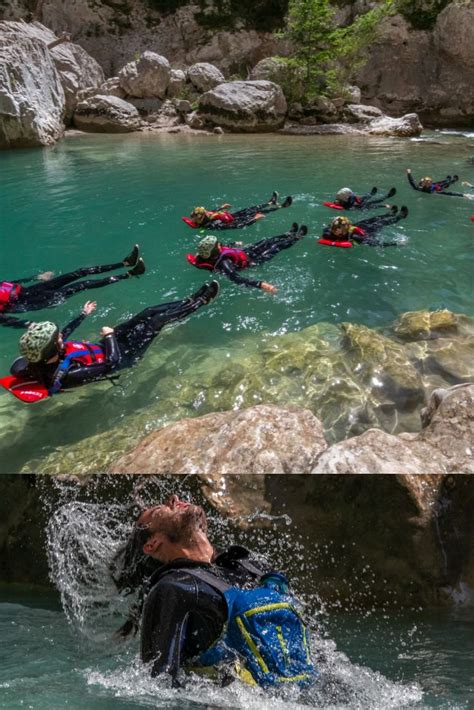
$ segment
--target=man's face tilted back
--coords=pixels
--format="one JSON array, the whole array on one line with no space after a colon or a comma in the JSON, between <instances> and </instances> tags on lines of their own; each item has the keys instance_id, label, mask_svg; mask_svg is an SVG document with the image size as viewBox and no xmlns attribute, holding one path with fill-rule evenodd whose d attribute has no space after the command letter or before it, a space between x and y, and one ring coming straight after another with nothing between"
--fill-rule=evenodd
<instances>
[{"instance_id":1,"label":"man's face tilted back","mask_svg":"<svg viewBox=\"0 0 474 710\"><path fill-rule=\"evenodd\" d=\"M207 520L202 507L180 500L177 495L172 495L164 504L151 507L142 512L137 522L139 526L149 531L149 536L143 546L143 552L153 558L165 564L171 562L175 559L185 557L210 562L212 555L212 548L207 537Z\"/></svg>"}]
</instances>

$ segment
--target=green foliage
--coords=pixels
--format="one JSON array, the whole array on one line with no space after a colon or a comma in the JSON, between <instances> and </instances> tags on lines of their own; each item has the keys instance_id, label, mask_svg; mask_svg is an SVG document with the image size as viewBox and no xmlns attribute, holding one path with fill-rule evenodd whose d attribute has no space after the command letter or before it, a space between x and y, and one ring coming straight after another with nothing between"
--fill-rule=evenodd
<instances>
[{"instance_id":1,"label":"green foliage","mask_svg":"<svg viewBox=\"0 0 474 710\"><path fill-rule=\"evenodd\" d=\"M351 78L352 74L364 63L364 51L374 38L376 29L382 18L393 10L393 0L385 0L377 7L360 16L348 26L341 28L335 26L335 9L328 0L289 0L287 27L280 35L290 40L294 48L294 53L287 63L304 71L304 98L309 102L317 96L340 90L343 83Z\"/></svg>"},{"instance_id":2,"label":"green foliage","mask_svg":"<svg viewBox=\"0 0 474 710\"><path fill-rule=\"evenodd\" d=\"M452 0L397 0L396 6L398 11L404 16L414 29L423 30L429 30L433 28L439 14Z\"/></svg>"}]
</instances>

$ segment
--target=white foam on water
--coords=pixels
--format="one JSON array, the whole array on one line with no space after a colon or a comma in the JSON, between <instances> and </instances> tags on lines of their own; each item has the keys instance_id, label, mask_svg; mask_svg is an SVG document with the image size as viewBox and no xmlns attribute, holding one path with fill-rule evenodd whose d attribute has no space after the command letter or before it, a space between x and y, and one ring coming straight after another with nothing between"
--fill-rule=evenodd
<instances>
[{"instance_id":1,"label":"white foam on water","mask_svg":"<svg viewBox=\"0 0 474 710\"><path fill-rule=\"evenodd\" d=\"M112 656L120 665L119 669L105 671L95 667L83 671L87 684L99 686L114 697L128 699L146 707L171 708L211 707L280 710L302 707L327 708L363 708L367 710L385 708L400 708L420 701L424 695L418 685L390 681L380 673L351 662L346 655L338 651L334 642L312 637L312 652L321 674L311 691L285 687L277 693L247 686L238 681L223 689L207 679L190 676L185 689L171 689L168 677L152 678L147 668L136 657L130 658L136 652L131 646L124 656L124 649L113 637L113 633L126 617L131 599L117 593L111 572L112 559L130 534L131 526L124 506L87 503L72 500L61 505L52 514L48 527L48 547L52 578L59 590L66 617L83 639L94 644L97 657ZM256 531L263 538L256 548L266 549L268 556L285 554L285 535L277 536L277 543L269 545L268 531ZM222 545L233 541L227 522L216 516L209 517L210 528L218 530ZM293 541L291 545L294 557L303 553ZM316 628L320 625L320 618L312 617L309 626ZM273 521L287 528L288 519ZM166 494L166 484L162 485L161 495Z\"/></svg>"}]
</instances>

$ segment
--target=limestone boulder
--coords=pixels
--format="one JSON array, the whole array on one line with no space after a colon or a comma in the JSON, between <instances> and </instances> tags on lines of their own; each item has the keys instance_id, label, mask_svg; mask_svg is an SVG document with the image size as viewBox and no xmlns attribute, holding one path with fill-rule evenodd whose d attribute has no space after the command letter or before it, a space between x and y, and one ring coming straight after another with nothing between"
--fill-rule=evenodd
<instances>
[{"instance_id":1,"label":"limestone boulder","mask_svg":"<svg viewBox=\"0 0 474 710\"><path fill-rule=\"evenodd\" d=\"M458 332L458 327L459 319L457 315L445 309L438 311L425 311L405 312L399 316L393 327L394 333L400 338L407 341L426 340L454 334Z\"/></svg>"},{"instance_id":2,"label":"limestone boulder","mask_svg":"<svg viewBox=\"0 0 474 710\"><path fill-rule=\"evenodd\" d=\"M344 107L344 111L343 113L344 119L351 123L370 123L373 119L382 117L383 115L382 110L374 106L368 106L354 103L350 103Z\"/></svg>"},{"instance_id":3,"label":"limestone boulder","mask_svg":"<svg viewBox=\"0 0 474 710\"><path fill-rule=\"evenodd\" d=\"M162 99L165 97L168 86L170 82L171 72L171 68L168 61L165 57L150 51L146 51L141 54L140 58L127 64L120 70L118 74L120 86L128 95L140 98L157 97Z\"/></svg>"},{"instance_id":4,"label":"limestone boulder","mask_svg":"<svg viewBox=\"0 0 474 710\"><path fill-rule=\"evenodd\" d=\"M11 22L1 22L0 27L0 35L13 38L22 36L40 40L47 46L56 69L59 74L62 86L65 94L66 104L65 120L69 124L78 99L78 93L88 87L98 88L105 80L104 73L98 62L79 45L71 41L69 36L57 37L55 33L38 22L31 23Z\"/></svg>"},{"instance_id":5,"label":"limestone boulder","mask_svg":"<svg viewBox=\"0 0 474 710\"><path fill-rule=\"evenodd\" d=\"M139 129L141 124L138 110L133 105L122 99L112 96L105 96L97 95L78 103L73 118L74 124L78 129L89 132L110 133L124 133L134 131Z\"/></svg>"},{"instance_id":6,"label":"limestone boulder","mask_svg":"<svg viewBox=\"0 0 474 710\"><path fill-rule=\"evenodd\" d=\"M344 334L343 347L351 361L353 369L358 373L358 377L368 386L375 390L383 391L383 396L404 407L413 407L423 402L425 397L422 379L419 373L410 361L402 345L367 327L359 324L343 323L342 327Z\"/></svg>"},{"instance_id":7,"label":"limestone boulder","mask_svg":"<svg viewBox=\"0 0 474 710\"><path fill-rule=\"evenodd\" d=\"M166 92L166 97L171 98L179 97L182 93L186 84L186 75L184 71L176 69L171 69L169 83Z\"/></svg>"},{"instance_id":8,"label":"limestone boulder","mask_svg":"<svg viewBox=\"0 0 474 710\"><path fill-rule=\"evenodd\" d=\"M416 113L410 113L398 118L392 118L388 116L382 116L371 121L368 127L368 132L372 135L382 136L387 135L387 136L410 137L417 136L421 134L423 127Z\"/></svg>"},{"instance_id":9,"label":"limestone boulder","mask_svg":"<svg viewBox=\"0 0 474 710\"><path fill-rule=\"evenodd\" d=\"M149 435L132 451L119 459L110 469L110 473L175 473L188 474L195 473L220 475L245 472L249 474L305 472L310 469L319 454L327 446L320 421L311 412L295 407L281 408L268 405L261 405L240 411L220 412L192 419L182 420Z\"/></svg>"},{"instance_id":10,"label":"limestone boulder","mask_svg":"<svg viewBox=\"0 0 474 710\"><path fill-rule=\"evenodd\" d=\"M199 112L202 118L210 123L238 132L263 132L276 130L283 125L287 109L286 100L281 89L277 84L267 81L233 81L221 84L201 96L199 102Z\"/></svg>"},{"instance_id":11,"label":"limestone boulder","mask_svg":"<svg viewBox=\"0 0 474 710\"><path fill-rule=\"evenodd\" d=\"M45 43L37 38L18 35L8 36L0 32L0 148L30 147L54 144L63 134L66 109L66 99L60 76L55 66L52 56Z\"/></svg>"},{"instance_id":12,"label":"limestone boulder","mask_svg":"<svg viewBox=\"0 0 474 710\"><path fill-rule=\"evenodd\" d=\"M370 430L361 435L333 445L321 455L311 473L380 473L431 474L474 473L474 383L462 387L454 387L440 395L439 390L434 394L423 416L428 425L418 434L402 434L395 436L379 430Z\"/></svg>"},{"instance_id":13,"label":"limestone boulder","mask_svg":"<svg viewBox=\"0 0 474 710\"><path fill-rule=\"evenodd\" d=\"M202 62L191 65L187 70L187 78L199 92L205 92L210 90L222 83L225 82L225 78L221 71L212 64L205 62Z\"/></svg>"}]
</instances>

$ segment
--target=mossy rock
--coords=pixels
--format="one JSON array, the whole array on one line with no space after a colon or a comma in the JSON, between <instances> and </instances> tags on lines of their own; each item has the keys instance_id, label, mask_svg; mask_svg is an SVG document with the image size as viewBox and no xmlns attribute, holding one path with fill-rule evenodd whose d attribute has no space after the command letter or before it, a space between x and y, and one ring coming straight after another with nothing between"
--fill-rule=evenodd
<instances>
[{"instance_id":1,"label":"mossy rock","mask_svg":"<svg viewBox=\"0 0 474 710\"><path fill-rule=\"evenodd\" d=\"M393 329L394 333L401 339L410 341L417 340L422 340L434 338L440 335L454 334L458 332L459 317L447 309L438 311L418 311L402 313L394 324Z\"/></svg>"}]
</instances>

